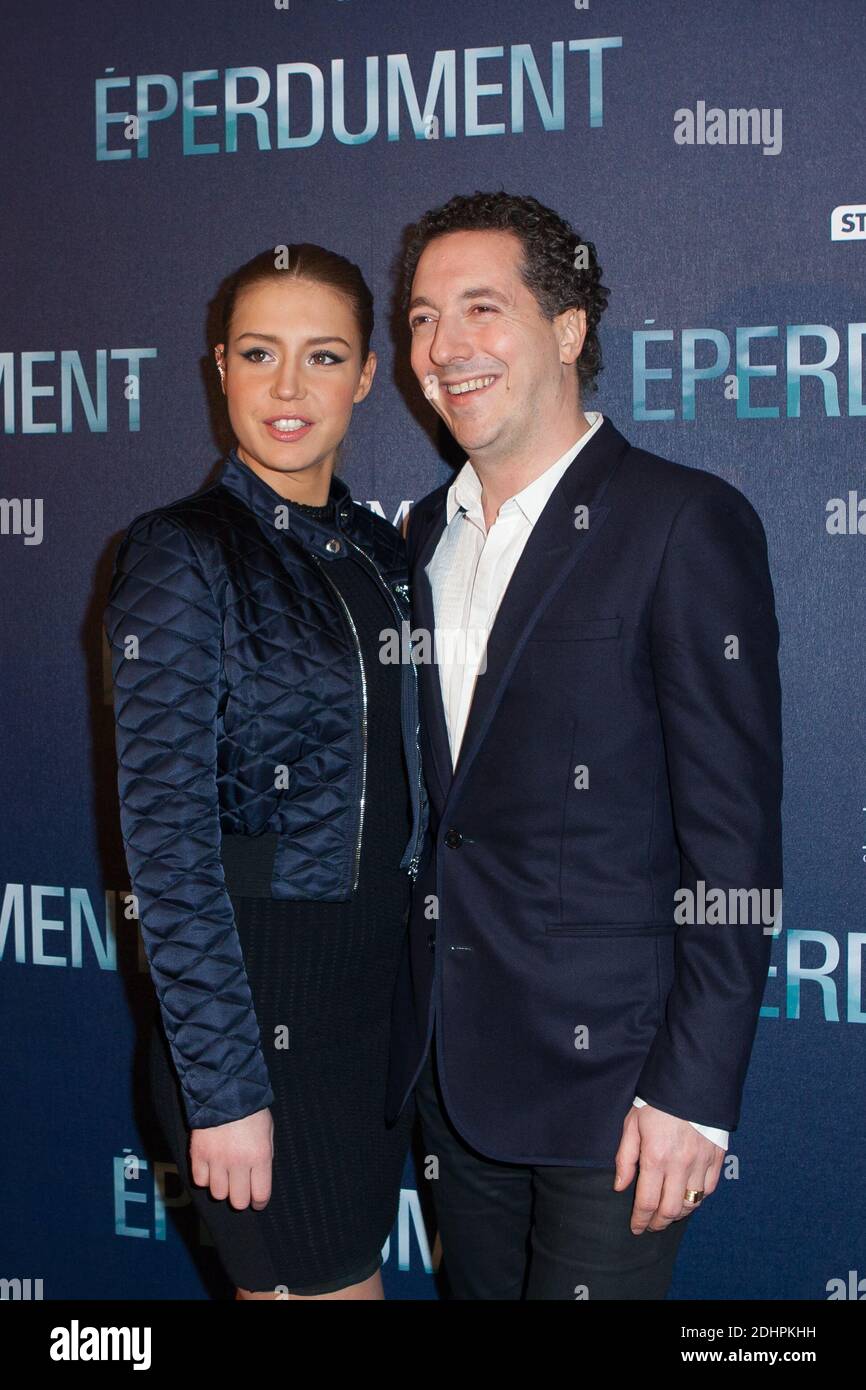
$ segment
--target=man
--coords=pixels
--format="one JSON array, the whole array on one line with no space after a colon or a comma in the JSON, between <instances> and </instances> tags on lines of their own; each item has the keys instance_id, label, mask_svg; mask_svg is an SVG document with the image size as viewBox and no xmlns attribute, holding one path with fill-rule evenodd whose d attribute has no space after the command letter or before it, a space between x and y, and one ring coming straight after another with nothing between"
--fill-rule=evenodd
<instances>
[{"instance_id":1,"label":"man","mask_svg":"<svg viewBox=\"0 0 866 1390\"><path fill-rule=\"evenodd\" d=\"M763 526L744 495L722 480L633 448L606 417L581 408L601 363L596 327L608 299L594 251L557 214L529 197L478 193L427 213L412 231L405 250L404 287L414 373L468 458L457 475L413 507L408 531L431 828L394 999L388 1114L395 1117L416 1085L446 1271L457 1298L663 1298L687 1217L717 1185L730 1130L735 1129L769 961L773 917L706 910L706 902L753 905L781 887L781 755L778 635ZM424 659L422 634L436 632L435 661Z\"/></svg>"}]
</instances>

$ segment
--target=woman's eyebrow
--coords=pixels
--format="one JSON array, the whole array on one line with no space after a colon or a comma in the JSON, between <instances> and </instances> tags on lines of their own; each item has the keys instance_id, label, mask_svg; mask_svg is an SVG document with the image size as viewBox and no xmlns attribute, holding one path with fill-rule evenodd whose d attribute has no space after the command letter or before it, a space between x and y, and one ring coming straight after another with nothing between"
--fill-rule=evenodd
<instances>
[{"instance_id":1,"label":"woman's eyebrow","mask_svg":"<svg viewBox=\"0 0 866 1390\"><path fill-rule=\"evenodd\" d=\"M344 344L347 348L351 349L351 345L339 335L325 335L327 336L311 337L306 340L307 345L318 344L322 344L330 342L339 342ZM279 343L283 340L276 336L264 333L258 333L250 331L239 335L236 341L242 338L251 337L274 343Z\"/></svg>"}]
</instances>

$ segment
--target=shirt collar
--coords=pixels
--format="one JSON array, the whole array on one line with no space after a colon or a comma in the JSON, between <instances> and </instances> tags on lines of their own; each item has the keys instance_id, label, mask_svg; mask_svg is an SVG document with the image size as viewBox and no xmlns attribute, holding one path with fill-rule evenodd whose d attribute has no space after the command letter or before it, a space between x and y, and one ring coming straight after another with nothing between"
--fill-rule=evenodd
<instances>
[{"instance_id":1,"label":"shirt collar","mask_svg":"<svg viewBox=\"0 0 866 1390\"><path fill-rule=\"evenodd\" d=\"M591 427L538 477L506 502L514 501L530 524L534 525L568 466L601 425L603 418L601 412L588 411L583 413ZM482 482L468 458L450 486L446 499L446 511L447 525L460 511L466 511L478 519L482 517Z\"/></svg>"}]
</instances>

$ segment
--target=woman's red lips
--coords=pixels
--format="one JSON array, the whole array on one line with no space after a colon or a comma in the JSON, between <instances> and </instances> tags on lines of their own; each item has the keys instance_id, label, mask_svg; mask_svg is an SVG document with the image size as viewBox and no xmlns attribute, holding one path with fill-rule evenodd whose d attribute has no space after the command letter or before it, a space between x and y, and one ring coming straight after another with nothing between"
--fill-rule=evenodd
<instances>
[{"instance_id":1,"label":"woman's red lips","mask_svg":"<svg viewBox=\"0 0 866 1390\"><path fill-rule=\"evenodd\" d=\"M282 415L262 421L271 436L281 442L292 442L306 436L314 423L303 417L292 415ZM300 421L304 422L290 429L279 429L277 423L279 421Z\"/></svg>"}]
</instances>

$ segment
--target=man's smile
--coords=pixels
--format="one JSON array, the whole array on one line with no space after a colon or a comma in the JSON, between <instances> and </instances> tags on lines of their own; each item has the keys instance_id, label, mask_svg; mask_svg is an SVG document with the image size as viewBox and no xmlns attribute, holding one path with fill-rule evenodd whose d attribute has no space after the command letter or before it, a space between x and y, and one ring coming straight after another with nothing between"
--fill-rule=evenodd
<instances>
[{"instance_id":1,"label":"man's smile","mask_svg":"<svg viewBox=\"0 0 866 1390\"><path fill-rule=\"evenodd\" d=\"M467 398L485 394L495 383L499 378L495 375L485 375L466 379L460 382L440 383L449 399L455 402L461 402Z\"/></svg>"}]
</instances>

